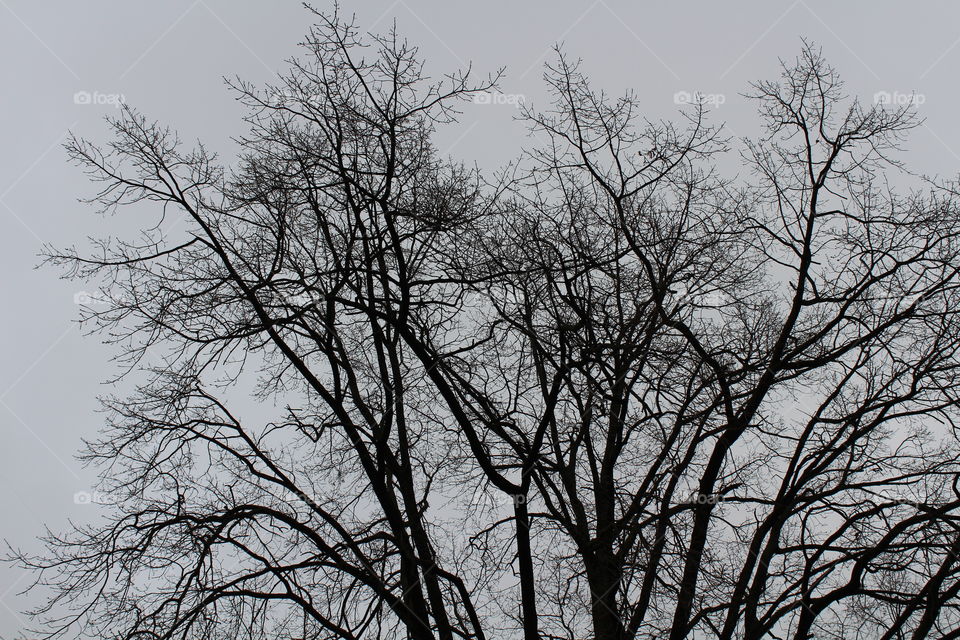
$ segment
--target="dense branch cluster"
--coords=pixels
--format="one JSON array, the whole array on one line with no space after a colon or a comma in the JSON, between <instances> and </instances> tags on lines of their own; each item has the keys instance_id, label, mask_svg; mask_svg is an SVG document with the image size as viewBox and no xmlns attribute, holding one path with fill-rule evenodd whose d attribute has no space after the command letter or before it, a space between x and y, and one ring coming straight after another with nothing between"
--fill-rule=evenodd
<instances>
[{"instance_id":1,"label":"dense branch cluster","mask_svg":"<svg viewBox=\"0 0 960 640\"><path fill-rule=\"evenodd\" d=\"M753 86L765 133L737 144L744 177L727 180L716 167L732 146L694 104L679 125L643 121L637 97L599 94L563 54L546 71L552 109L524 112L539 144L494 179L439 156L431 141L436 126L456 123L458 103L497 84L458 73L432 82L411 47L394 33L366 37L336 15L321 15L279 88L232 83L250 116L237 167L227 170L202 146L186 152L174 133L125 108L107 148L74 138L68 150L102 188L95 199L105 210L158 212L136 240L103 239L92 254L52 249L50 259L81 279L100 279L112 302L86 311L87 321L113 339L143 380L134 396L107 399L108 426L84 455L103 468L103 489L117 499L105 522L51 539L47 557L22 559L54 590L51 627L103 638L500 639L960 638L960 449L956 429L960 335L960 196L952 184L929 181L904 194L889 185L907 175L895 160L899 143L917 121L908 108L866 107L846 97L834 72L810 46L774 81ZM285 407L267 424L244 418L232 393L253 375L262 404Z\"/></svg>"}]
</instances>

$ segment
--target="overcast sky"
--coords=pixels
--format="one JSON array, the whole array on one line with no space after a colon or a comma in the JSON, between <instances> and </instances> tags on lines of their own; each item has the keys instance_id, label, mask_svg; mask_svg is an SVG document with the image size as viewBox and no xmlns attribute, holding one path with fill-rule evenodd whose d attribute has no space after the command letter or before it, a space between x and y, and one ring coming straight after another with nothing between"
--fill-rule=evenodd
<instances>
[{"instance_id":1,"label":"overcast sky","mask_svg":"<svg viewBox=\"0 0 960 640\"><path fill-rule=\"evenodd\" d=\"M118 371L109 358L115 353L96 337L84 337L76 322L84 284L59 280L56 269L35 269L43 243L65 247L137 222L98 218L76 198L93 193L81 173L67 163L61 145L68 130L97 141L105 141L104 115L114 113L121 98L148 116L177 128L185 140L200 139L229 158L232 148L229 138L242 132L240 108L221 78L234 75L259 84L275 78L307 30L310 16L296 1L255 2L251 0L77 1L0 0L0 62L2 89L0 128L0 310L0 537L26 549L39 549L36 539L46 526L63 531L68 519L89 520L100 506L81 504L94 478L73 459L82 439L94 436L99 428L96 395L111 391L102 384ZM819 45L847 82L848 92L869 103L879 95L894 100L913 99L927 122L911 138L905 160L915 171L954 176L960 168L956 70L960 59L960 3L927 2L911 11L904 2L688 2L678 3L518 1L379 0L344 6L365 30L383 30L395 20L400 32L418 45L431 73L441 73L470 65L481 75L506 66L501 97L466 108L460 124L439 132L438 148L450 155L491 169L515 157L523 143L524 126L513 120L519 99L543 105L542 69L558 41L571 57L579 58L597 87L616 93L635 89L650 119L674 117L686 96L699 92L714 105L713 120L727 122L731 135L749 135L757 127L752 105L740 95L751 81L776 77L779 58L795 58L803 37ZM29 582L21 571L0 565L0 640L14 639L26 622L19 612L33 600L15 595Z\"/></svg>"}]
</instances>

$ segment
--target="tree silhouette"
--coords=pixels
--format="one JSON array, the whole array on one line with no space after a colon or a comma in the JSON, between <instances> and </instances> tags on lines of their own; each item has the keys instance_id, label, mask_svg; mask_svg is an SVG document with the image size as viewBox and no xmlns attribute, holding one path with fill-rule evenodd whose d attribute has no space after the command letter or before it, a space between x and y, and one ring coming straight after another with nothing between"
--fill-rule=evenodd
<instances>
[{"instance_id":1,"label":"tree silhouette","mask_svg":"<svg viewBox=\"0 0 960 640\"><path fill-rule=\"evenodd\" d=\"M901 141L918 122L909 106L866 106L845 96L834 70L808 45L777 81L753 86L764 135L734 143L707 122L702 104L689 105L679 125L643 121L637 96L612 98L592 90L576 65L559 53L544 74L554 100L549 111L524 110L539 144L494 178L439 156L431 141L436 126L456 123L458 105L496 87L498 76L475 82L466 71L430 81L412 47L394 33L367 37L335 13L321 15L281 85L262 90L237 80L231 84L249 111L240 160L229 170L203 147L186 151L173 132L124 107L108 147L71 138L68 152L102 188L94 199L104 210L155 216L135 239L103 239L92 253L51 249L48 258L76 278L101 280L110 302L86 309L85 320L115 343L143 382L130 398L107 398L108 425L83 456L102 467L103 490L115 499L105 522L51 537L44 557L18 557L53 589L47 631L115 638L526 638L960 638L960 502L957 417L960 332L960 194L955 183L912 177L895 159ZM230 398L253 377L258 401L285 407L267 424L243 418ZM737 150L745 177L725 178L718 167ZM903 194L892 181L920 184Z\"/></svg>"}]
</instances>

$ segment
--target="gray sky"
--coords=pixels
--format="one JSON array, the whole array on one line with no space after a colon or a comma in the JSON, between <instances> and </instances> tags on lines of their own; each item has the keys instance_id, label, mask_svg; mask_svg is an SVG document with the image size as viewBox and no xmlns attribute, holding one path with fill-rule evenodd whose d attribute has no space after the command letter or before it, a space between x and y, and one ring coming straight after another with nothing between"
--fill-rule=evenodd
<instances>
[{"instance_id":1,"label":"gray sky","mask_svg":"<svg viewBox=\"0 0 960 640\"><path fill-rule=\"evenodd\" d=\"M56 269L34 269L43 243L65 246L136 225L137 219L100 219L76 199L93 191L81 173L67 163L60 145L68 129L96 141L105 141L104 115L114 113L118 95L149 117L177 128L187 142L198 137L230 158L229 136L241 133L240 108L220 78L234 75L258 83L273 80L306 31L311 16L294 1L265 3L248 0L171 0L167 2L0 0L0 144L0 354L0 537L26 549L39 549L36 539L46 525L62 531L70 517L81 522L94 516L99 507L77 503L76 494L89 490L93 475L72 458L84 439L96 435L99 423L96 395L110 391L101 383L118 371L109 359L114 352L95 337L83 337L77 326L76 296L90 286L59 280ZM700 92L716 105L713 120L728 122L730 134L748 135L756 129L753 106L740 96L750 81L776 77L779 58L794 58L804 37L818 44L846 81L848 92L869 103L882 91L893 100L914 98L927 122L913 134L904 160L916 171L954 176L960 168L960 131L955 113L960 96L955 74L960 57L960 3L929 1L909 12L904 2L799 0L792 2L637 3L624 0L455 2L436 0L373 0L357 7L345 2L343 12L356 11L360 27L377 31L396 21L400 31L420 47L429 72L441 73L471 64L480 74L507 66L501 92L543 105L542 68L559 40L599 87L615 94L634 88L651 119L674 117L686 93ZM468 105L459 126L440 131L439 148L457 158L491 169L517 156L525 129L511 104ZM18 613L34 599L15 595L29 580L21 571L0 565L0 640L16 637L26 620Z\"/></svg>"}]
</instances>

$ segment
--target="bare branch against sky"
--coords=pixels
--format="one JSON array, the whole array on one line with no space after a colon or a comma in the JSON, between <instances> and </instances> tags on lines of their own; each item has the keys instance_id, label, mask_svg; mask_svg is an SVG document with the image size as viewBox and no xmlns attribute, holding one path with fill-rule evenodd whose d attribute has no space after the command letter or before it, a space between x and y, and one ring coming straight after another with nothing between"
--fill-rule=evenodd
<instances>
[{"instance_id":1,"label":"bare branch against sky","mask_svg":"<svg viewBox=\"0 0 960 640\"><path fill-rule=\"evenodd\" d=\"M363 5L229 2L50 4L0 0L5 86L0 194L4 271L1 506L0 640L43 637L230 639L563 639L960 638L960 132L955 124L958 8L945 2L908 13L903 4L766 3L645 6L627 2L458 4L408 0Z\"/></svg>"}]
</instances>

